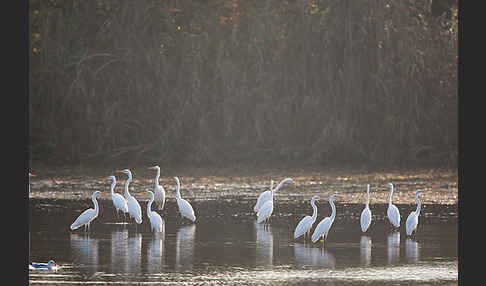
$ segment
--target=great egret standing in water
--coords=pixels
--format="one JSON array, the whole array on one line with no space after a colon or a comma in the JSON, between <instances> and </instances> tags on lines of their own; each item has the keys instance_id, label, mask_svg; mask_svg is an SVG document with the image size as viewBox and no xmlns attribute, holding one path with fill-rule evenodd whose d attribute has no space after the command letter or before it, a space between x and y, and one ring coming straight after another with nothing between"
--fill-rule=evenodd
<instances>
[{"instance_id":1,"label":"great egret standing in water","mask_svg":"<svg viewBox=\"0 0 486 286\"><path fill-rule=\"evenodd\" d=\"M146 193L150 194L151 197L147 204L147 215L150 221L152 231L161 232L162 232L162 219L160 215L156 212L155 211L151 211L151 206L154 200L154 194L151 190Z\"/></svg>"},{"instance_id":2,"label":"great egret standing in water","mask_svg":"<svg viewBox=\"0 0 486 286\"><path fill-rule=\"evenodd\" d=\"M128 177L125 183L125 189L124 194L126 198L127 202L128 210L129 215L134 218L137 224L141 224L142 223L142 219L141 208L138 202L129 192L129 185L132 180L132 174L130 170L129 169L125 169L123 170L119 170L115 172L119 173L123 173L127 175Z\"/></svg>"},{"instance_id":3,"label":"great egret standing in water","mask_svg":"<svg viewBox=\"0 0 486 286\"><path fill-rule=\"evenodd\" d=\"M407 236L411 236L414 231L416 231L416 230L418 223L418 218L420 214L421 207L421 203L418 197L418 195L421 191L420 189L415 192L415 198L417 203L417 207L416 210L411 212L408 217L406 221L406 230Z\"/></svg>"},{"instance_id":4,"label":"great egret standing in water","mask_svg":"<svg viewBox=\"0 0 486 286\"><path fill-rule=\"evenodd\" d=\"M163 210L165 204L165 200L166 194L164 189L162 185L159 185L160 169L160 167L156 165L157 166L150 167L147 169L152 169L157 171L155 179L154 194L155 198L155 202L159 210Z\"/></svg>"},{"instance_id":5,"label":"great egret standing in water","mask_svg":"<svg viewBox=\"0 0 486 286\"><path fill-rule=\"evenodd\" d=\"M317 207L314 203L320 199L317 195L316 195L312 197L311 201L311 205L313 209L313 213L312 217L308 215L301 219L301 220L298 224L294 232L294 239L296 239L301 236L304 235L304 240L306 235L309 235L311 229L317 217Z\"/></svg>"},{"instance_id":6,"label":"great egret standing in water","mask_svg":"<svg viewBox=\"0 0 486 286\"><path fill-rule=\"evenodd\" d=\"M285 183L294 181L290 178L287 178L283 180L277 185L277 187L270 192L270 199L264 202L264 203L259 210L257 214L257 223L260 223L264 221L268 221L273 212L273 197L274 193L280 189L283 185Z\"/></svg>"},{"instance_id":7,"label":"great egret standing in water","mask_svg":"<svg viewBox=\"0 0 486 286\"><path fill-rule=\"evenodd\" d=\"M182 217L185 217L194 222L196 219L193 208L189 202L181 197L180 190L180 182L178 177L173 177L176 181L177 185L176 190L176 197L179 210L180 213Z\"/></svg>"},{"instance_id":8,"label":"great egret standing in water","mask_svg":"<svg viewBox=\"0 0 486 286\"><path fill-rule=\"evenodd\" d=\"M323 237L323 245L326 240L330 229L332 225L336 215L336 209L333 201L334 199L338 194L339 193L334 193L336 194L331 195L329 201L330 206L331 204L332 212L330 217L326 217L318 224L313 233L311 239L313 243L314 243L318 241L320 237Z\"/></svg>"},{"instance_id":9,"label":"great egret standing in water","mask_svg":"<svg viewBox=\"0 0 486 286\"><path fill-rule=\"evenodd\" d=\"M271 192L273 189L273 185L274 181L272 180L271 179L270 186L270 190L265 191L260 194L254 207L254 212L256 212L257 213L265 202L269 200L272 196Z\"/></svg>"},{"instance_id":10,"label":"great egret standing in water","mask_svg":"<svg viewBox=\"0 0 486 286\"><path fill-rule=\"evenodd\" d=\"M400 226L400 214L398 208L393 204L392 203L392 197L394 189L394 187L392 183L388 183L388 185L390 189L388 205L387 214L388 218L390 222L394 227L399 228Z\"/></svg>"},{"instance_id":11,"label":"great egret standing in water","mask_svg":"<svg viewBox=\"0 0 486 286\"><path fill-rule=\"evenodd\" d=\"M70 227L71 230L74 230L84 225L86 232L86 226L89 229L90 222L94 220L98 215L99 211L99 208L98 203L96 197L100 192L101 191L95 191L92 195L92 200L94 205L94 209L90 208L86 210L82 213L78 217L72 224Z\"/></svg>"},{"instance_id":12,"label":"great egret standing in water","mask_svg":"<svg viewBox=\"0 0 486 286\"><path fill-rule=\"evenodd\" d=\"M368 183L367 185L366 202L365 207L363 210L361 214L360 220L361 228L362 232L366 232L369 227L371 223L372 217L371 212L369 206L369 192L370 186Z\"/></svg>"},{"instance_id":13,"label":"great egret standing in water","mask_svg":"<svg viewBox=\"0 0 486 286\"><path fill-rule=\"evenodd\" d=\"M128 209L127 202L124 197L120 194L114 192L114 189L116 185L116 180L115 176L109 176L109 177L112 181L110 189L111 194L112 198L113 204L115 208L117 216L118 218L118 211L122 211L124 214L128 212Z\"/></svg>"}]
</instances>

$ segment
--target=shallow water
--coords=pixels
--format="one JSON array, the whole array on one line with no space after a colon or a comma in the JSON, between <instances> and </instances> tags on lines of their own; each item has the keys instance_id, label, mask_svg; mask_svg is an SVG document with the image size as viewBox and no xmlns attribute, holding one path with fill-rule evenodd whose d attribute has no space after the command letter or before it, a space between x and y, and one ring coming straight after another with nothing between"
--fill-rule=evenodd
<instances>
[{"instance_id":1,"label":"shallow water","mask_svg":"<svg viewBox=\"0 0 486 286\"><path fill-rule=\"evenodd\" d=\"M159 234L152 233L145 213L146 201L140 201L144 220L141 225L118 223L125 219L116 217L111 200L100 200L100 216L92 222L88 233L82 228L71 232L69 226L82 211L92 206L91 200L72 200L30 199L30 262L46 262L52 258L61 266L57 272L29 271L29 284L80 284L88 281L94 284L168 284L258 285L262 284L283 285L320 285L324 284L357 285L458 285L457 222L457 205L423 205L419 221L418 233L414 239L406 238L404 223L410 211L415 210L415 205L397 205L401 212L402 222L400 232L392 232L385 216L387 204L370 205L374 219L367 234L362 235L359 224L359 217L364 206L360 204L346 204L337 202L337 215L325 246L320 243L313 244L300 238L296 241L292 240L294 228L303 216L313 214L309 202L275 202L275 209L268 227L258 224L252 210L255 201L236 198L220 201L210 200L192 202L197 218L194 224L178 215L176 202L168 199L165 210L159 212L164 220L164 232ZM327 202L321 202L318 206L318 218L315 225L326 216L330 215L330 208Z\"/></svg>"}]
</instances>

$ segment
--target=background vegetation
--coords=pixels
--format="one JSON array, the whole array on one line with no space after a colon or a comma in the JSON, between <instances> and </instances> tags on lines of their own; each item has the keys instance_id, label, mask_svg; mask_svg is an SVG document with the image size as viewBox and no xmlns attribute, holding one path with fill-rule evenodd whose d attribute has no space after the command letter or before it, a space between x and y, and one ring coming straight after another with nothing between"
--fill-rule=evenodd
<instances>
[{"instance_id":1,"label":"background vegetation","mask_svg":"<svg viewBox=\"0 0 486 286\"><path fill-rule=\"evenodd\" d=\"M111 161L129 162L188 163L199 165L221 165L251 162L296 162L326 164L330 162L392 164L432 162L441 165L455 165L457 154L457 5L456 1L408 0L401 1L383 0L215 0L201 1L179 0L144 0L134 1L100 0L81 1L71 0L30 0L30 146L31 160L48 164L95 164Z\"/></svg>"}]
</instances>

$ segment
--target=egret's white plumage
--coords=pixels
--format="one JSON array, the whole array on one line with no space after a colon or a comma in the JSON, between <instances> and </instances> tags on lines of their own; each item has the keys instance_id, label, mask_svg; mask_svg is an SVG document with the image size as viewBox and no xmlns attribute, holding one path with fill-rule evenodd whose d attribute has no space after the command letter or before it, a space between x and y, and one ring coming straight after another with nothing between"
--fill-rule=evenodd
<instances>
[{"instance_id":1,"label":"egret's white plumage","mask_svg":"<svg viewBox=\"0 0 486 286\"><path fill-rule=\"evenodd\" d=\"M407 236L411 236L413 232L414 230L415 232L418 224L418 218L420 214L421 207L421 203L418 197L418 195L421 191L420 189L415 192L415 198L417 203L417 207L416 210L411 212L408 217L406 221L406 232Z\"/></svg>"},{"instance_id":2,"label":"egret's white plumage","mask_svg":"<svg viewBox=\"0 0 486 286\"><path fill-rule=\"evenodd\" d=\"M365 207L361 213L360 222L362 232L366 232L369 227L371 223L372 217L371 212L369 206L369 192L370 186L368 183L367 185L366 202Z\"/></svg>"},{"instance_id":3,"label":"egret's white plumage","mask_svg":"<svg viewBox=\"0 0 486 286\"><path fill-rule=\"evenodd\" d=\"M166 196L165 190L162 185L159 185L160 170L160 166L154 166L152 167L147 168L150 169L154 169L157 171L155 179L154 192L155 199L154 200L159 210L163 210L165 204L165 200Z\"/></svg>"},{"instance_id":4,"label":"egret's white plumage","mask_svg":"<svg viewBox=\"0 0 486 286\"><path fill-rule=\"evenodd\" d=\"M74 221L70 227L71 230L74 230L84 225L86 231L87 226L89 230L89 226L91 222L92 221L97 217L99 212L99 208L98 203L96 197L100 192L101 191L95 191L92 195L92 200L94 205L94 209L90 208L86 210L78 216L78 218Z\"/></svg>"},{"instance_id":5,"label":"egret's white plumage","mask_svg":"<svg viewBox=\"0 0 486 286\"><path fill-rule=\"evenodd\" d=\"M260 194L254 207L254 212L256 212L257 213L265 202L269 200L272 195L271 192L273 189L273 180L271 180L270 185L270 190L265 191Z\"/></svg>"},{"instance_id":6,"label":"egret's white plumage","mask_svg":"<svg viewBox=\"0 0 486 286\"><path fill-rule=\"evenodd\" d=\"M394 187L392 183L388 183L389 189L390 187L389 199L388 203L387 216L390 222L394 227L399 228L400 224L400 214L398 208L393 204L392 203L392 197L394 189Z\"/></svg>"},{"instance_id":7,"label":"egret's white plumage","mask_svg":"<svg viewBox=\"0 0 486 286\"><path fill-rule=\"evenodd\" d=\"M311 205L313 209L313 215L311 216L308 215L301 219L301 220L298 224L294 232L294 239L296 239L301 236L302 236L303 234L305 239L305 235L309 235L311 229L317 217L317 207L315 204L316 201L320 199L318 196L313 196L311 200Z\"/></svg>"},{"instance_id":8,"label":"egret's white plumage","mask_svg":"<svg viewBox=\"0 0 486 286\"><path fill-rule=\"evenodd\" d=\"M182 198L180 192L180 182L178 177L174 177L175 180L177 185L176 190L176 197L179 211L182 217L186 217L187 218L193 222L196 220L196 215L195 217L194 211L191 205L187 200L183 199Z\"/></svg>"},{"instance_id":9,"label":"egret's white plumage","mask_svg":"<svg viewBox=\"0 0 486 286\"><path fill-rule=\"evenodd\" d=\"M314 243L318 241L320 237L321 237L325 238L324 239L323 243L327 238L330 229L332 225L335 218L336 212L335 206L333 201L334 199L338 194L337 193L330 196L329 203L331 205L332 211L331 216L325 218L317 225L311 238L312 242Z\"/></svg>"},{"instance_id":10,"label":"egret's white plumage","mask_svg":"<svg viewBox=\"0 0 486 286\"><path fill-rule=\"evenodd\" d=\"M112 181L110 189L111 194L113 203L113 205L114 205L117 215L119 211L123 211L121 212L126 213L128 212L128 207L127 202L124 197L120 194L114 192L114 189L116 185L116 180L115 176L109 176L109 177Z\"/></svg>"},{"instance_id":11,"label":"egret's white plumage","mask_svg":"<svg viewBox=\"0 0 486 286\"><path fill-rule=\"evenodd\" d=\"M134 218L137 224L141 224L142 222L142 217L141 208L138 202L129 192L129 185L132 180L132 174L130 170L129 169L125 169L120 171L115 171L118 173L123 173L127 175L128 177L125 183L125 187L124 194L127 201L128 212L130 216Z\"/></svg>"},{"instance_id":12,"label":"egret's white plumage","mask_svg":"<svg viewBox=\"0 0 486 286\"><path fill-rule=\"evenodd\" d=\"M269 219L273 212L273 208L274 206L273 201L273 197L274 193L280 189L283 185L284 184L288 182L293 182L292 178L287 178L283 180L277 185L277 187L270 192L270 198L264 202L257 213L257 223L260 223Z\"/></svg>"},{"instance_id":13,"label":"egret's white plumage","mask_svg":"<svg viewBox=\"0 0 486 286\"><path fill-rule=\"evenodd\" d=\"M147 192L151 197L147 204L147 215L149 219L151 226L152 231L161 232L162 232L162 219L160 215L156 212L151 210L151 206L154 200L154 193L150 191Z\"/></svg>"},{"instance_id":14,"label":"egret's white plumage","mask_svg":"<svg viewBox=\"0 0 486 286\"><path fill-rule=\"evenodd\" d=\"M29 171L28 174L29 172L29 194L30 192L30 177L34 177L37 176Z\"/></svg>"}]
</instances>

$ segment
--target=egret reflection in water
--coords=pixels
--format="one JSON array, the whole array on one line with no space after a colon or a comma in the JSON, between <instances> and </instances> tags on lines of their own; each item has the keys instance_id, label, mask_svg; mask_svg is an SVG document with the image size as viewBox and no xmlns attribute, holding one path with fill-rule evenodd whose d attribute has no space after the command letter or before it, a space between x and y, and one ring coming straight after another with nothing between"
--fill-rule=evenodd
<instances>
[{"instance_id":1,"label":"egret reflection in water","mask_svg":"<svg viewBox=\"0 0 486 286\"><path fill-rule=\"evenodd\" d=\"M92 238L87 233L85 234L70 233L70 239L72 259L73 263L87 266L91 271L96 272L99 264L99 254L98 239Z\"/></svg>"},{"instance_id":2,"label":"egret reflection in water","mask_svg":"<svg viewBox=\"0 0 486 286\"><path fill-rule=\"evenodd\" d=\"M418 242L415 241L409 238L407 238L405 242L405 258L408 263L418 263L420 258L420 250Z\"/></svg>"},{"instance_id":3,"label":"egret reflection in water","mask_svg":"<svg viewBox=\"0 0 486 286\"><path fill-rule=\"evenodd\" d=\"M148 243L147 254L147 269L149 273L157 273L161 272L164 266L164 251L165 229L165 221L162 216L162 232L154 232L151 239Z\"/></svg>"},{"instance_id":4,"label":"egret reflection in water","mask_svg":"<svg viewBox=\"0 0 486 286\"><path fill-rule=\"evenodd\" d=\"M188 270L192 269L193 265L194 247L194 243L196 226L197 225L193 224L188 226L183 226L177 231L176 238L176 262L175 266L176 270Z\"/></svg>"},{"instance_id":5,"label":"egret reflection in water","mask_svg":"<svg viewBox=\"0 0 486 286\"><path fill-rule=\"evenodd\" d=\"M317 266L329 268L335 268L336 260L333 254L326 249L321 247L316 247L310 244L299 243L295 243L294 246L295 259L299 264L306 265Z\"/></svg>"},{"instance_id":6,"label":"egret reflection in water","mask_svg":"<svg viewBox=\"0 0 486 286\"><path fill-rule=\"evenodd\" d=\"M128 237L127 241L128 265L128 271L126 272L136 273L141 271L141 260L142 238L142 234L140 233L134 233L133 235Z\"/></svg>"},{"instance_id":7,"label":"egret reflection in water","mask_svg":"<svg viewBox=\"0 0 486 286\"><path fill-rule=\"evenodd\" d=\"M372 242L370 237L368 236L363 235L361 236L360 245L360 262L362 265L369 266L371 262L371 254Z\"/></svg>"},{"instance_id":8,"label":"egret reflection in water","mask_svg":"<svg viewBox=\"0 0 486 286\"><path fill-rule=\"evenodd\" d=\"M111 271L116 272L120 271L123 272L129 272L129 267L128 262L129 264L128 247L128 232L127 228L122 230L119 230L111 232Z\"/></svg>"},{"instance_id":9,"label":"egret reflection in water","mask_svg":"<svg viewBox=\"0 0 486 286\"><path fill-rule=\"evenodd\" d=\"M399 262L400 250L400 233L398 232L393 232L388 235L387 240L387 263L390 264L396 264Z\"/></svg>"},{"instance_id":10,"label":"egret reflection in water","mask_svg":"<svg viewBox=\"0 0 486 286\"><path fill-rule=\"evenodd\" d=\"M256 265L273 265L273 240L272 228L270 225L266 226L265 225L254 222L254 226L256 234Z\"/></svg>"}]
</instances>

